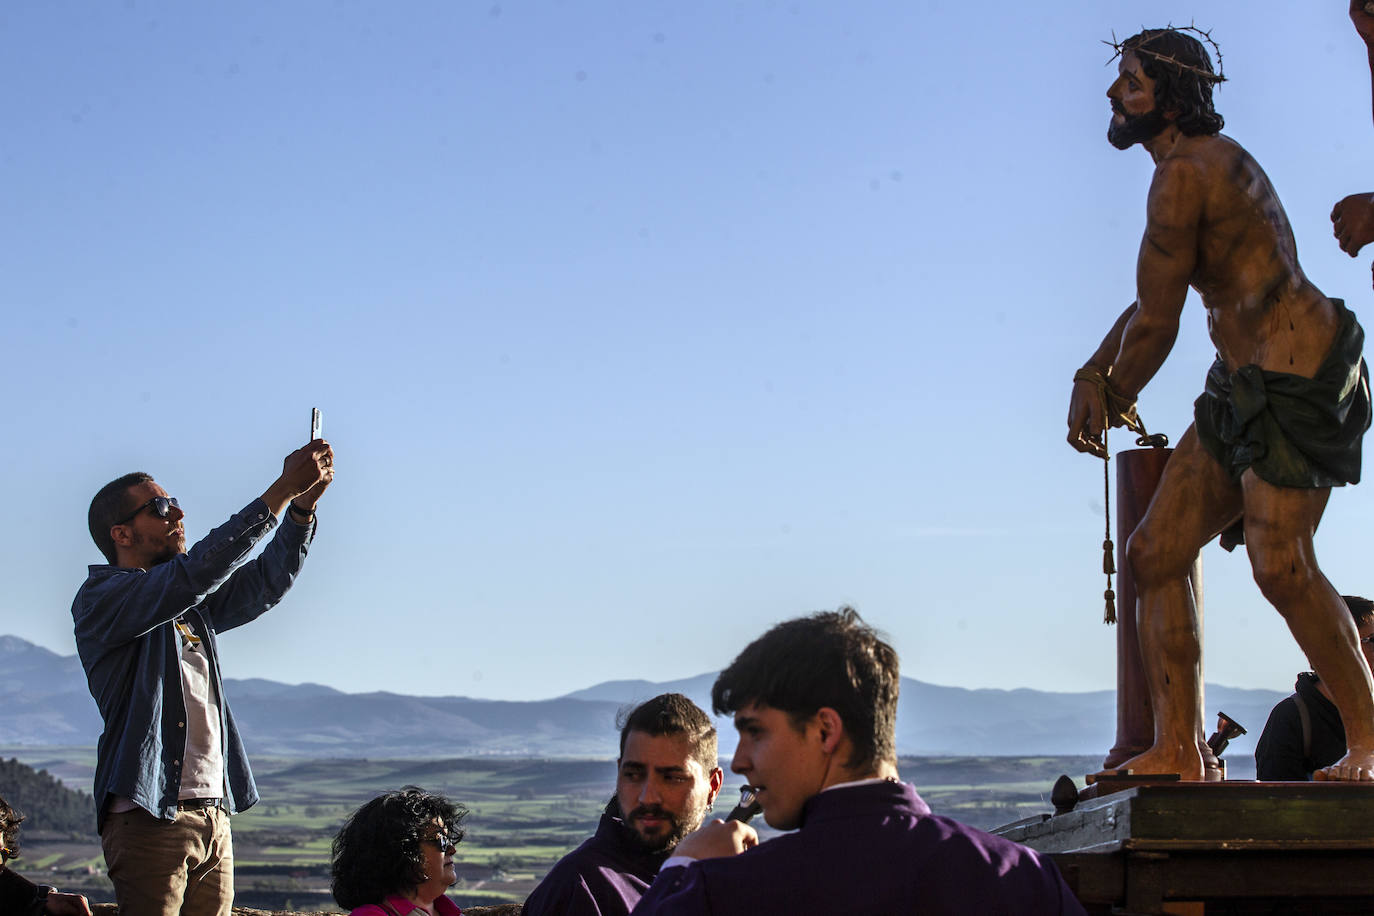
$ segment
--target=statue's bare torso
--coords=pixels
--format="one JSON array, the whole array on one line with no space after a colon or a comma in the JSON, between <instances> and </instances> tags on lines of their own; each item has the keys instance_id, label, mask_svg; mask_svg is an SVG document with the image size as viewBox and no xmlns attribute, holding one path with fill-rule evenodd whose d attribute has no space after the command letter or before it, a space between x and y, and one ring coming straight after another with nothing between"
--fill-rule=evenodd
<instances>
[{"instance_id":1,"label":"statue's bare torso","mask_svg":"<svg viewBox=\"0 0 1374 916\"><path fill-rule=\"evenodd\" d=\"M1312 376L1324 357L1337 331L1339 316L1324 295L1305 277L1299 264L1292 230L1277 194L1257 162L1239 144L1225 136L1182 137L1156 170L1157 179L1174 171L1168 163L1185 160L1205 189L1199 220L1195 269L1188 282L1198 291L1207 310L1209 335L1230 370L1252 364L1268 370ZM1148 228L1144 245L1154 244Z\"/></svg>"}]
</instances>

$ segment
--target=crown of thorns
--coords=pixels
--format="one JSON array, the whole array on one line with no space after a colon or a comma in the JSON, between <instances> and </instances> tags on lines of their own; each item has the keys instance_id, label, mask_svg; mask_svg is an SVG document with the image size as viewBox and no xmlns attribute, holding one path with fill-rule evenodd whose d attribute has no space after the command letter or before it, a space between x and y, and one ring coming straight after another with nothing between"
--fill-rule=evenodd
<instances>
[{"instance_id":1,"label":"crown of thorns","mask_svg":"<svg viewBox=\"0 0 1374 916\"><path fill-rule=\"evenodd\" d=\"M1191 23L1187 26L1176 26L1169 24L1159 30L1141 30L1145 31L1157 31L1192 32L1212 47L1217 63L1217 73L1194 65L1185 63L1167 54L1137 45L1130 48L1124 47L1124 43L1118 41L1113 30L1111 40L1103 40L1104 44L1111 46L1116 53L1106 62L1108 66L1128 50L1139 55L1148 55L1155 59L1196 75L1205 81L1216 84L1226 81L1220 48L1212 38L1210 30L1204 30Z\"/></svg>"}]
</instances>

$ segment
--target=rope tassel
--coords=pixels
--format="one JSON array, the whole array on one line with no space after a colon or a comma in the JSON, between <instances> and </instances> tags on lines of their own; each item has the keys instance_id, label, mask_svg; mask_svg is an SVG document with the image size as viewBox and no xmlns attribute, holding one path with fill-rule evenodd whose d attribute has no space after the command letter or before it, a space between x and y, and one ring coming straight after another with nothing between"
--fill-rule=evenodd
<instances>
[{"instance_id":1,"label":"rope tassel","mask_svg":"<svg viewBox=\"0 0 1374 916\"><path fill-rule=\"evenodd\" d=\"M1110 482L1110 452L1108 446L1108 430L1105 425L1103 429L1104 463L1104 507L1105 525L1103 547L1103 571L1107 578L1107 587L1104 593L1104 624L1113 625L1117 622L1115 602L1115 593L1112 586L1112 577L1116 570L1114 559L1114 544L1111 537Z\"/></svg>"},{"instance_id":2,"label":"rope tassel","mask_svg":"<svg viewBox=\"0 0 1374 916\"><path fill-rule=\"evenodd\" d=\"M1115 624L1117 620L1112 577L1117 571L1114 558L1114 546L1111 529L1110 454L1108 432L1111 426L1123 426L1138 434L1137 446L1159 448L1168 446L1168 437L1162 434L1149 434L1139 416L1135 401L1121 394L1114 389L1107 373L1095 367L1085 366L1075 373L1074 380L1087 382L1096 388L1103 411L1102 446L1103 450L1104 510L1103 571L1107 578L1107 587L1104 593L1104 624Z\"/></svg>"},{"instance_id":3,"label":"rope tassel","mask_svg":"<svg viewBox=\"0 0 1374 916\"><path fill-rule=\"evenodd\" d=\"M1111 625L1117 623L1115 604L1115 593L1112 587L1112 576L1116 571L1114 560L1114 545L1112 539L1108 538L1103 541L1103 571L1107 576L1107 588L1104 592L1105 605L1104 614L1104 623Z\"/></svg>"}]
</instances>

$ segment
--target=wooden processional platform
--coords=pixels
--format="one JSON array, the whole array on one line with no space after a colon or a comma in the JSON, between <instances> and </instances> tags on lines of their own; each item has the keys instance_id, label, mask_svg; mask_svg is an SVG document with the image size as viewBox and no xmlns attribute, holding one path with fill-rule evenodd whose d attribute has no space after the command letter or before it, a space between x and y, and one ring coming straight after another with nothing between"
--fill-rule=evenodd
<instances>
[{"instance_id":1,"label":"wooden processional platform","mask_svg":"<svg viewBox=\"0 0 1374 916\"><path fill-rule=\"evenodd\" d=\"M1051 796L1058 813L1023 820L991 831L1051 856L1085 907L1093 914L1173 914L1177 916L1296 916L1374 914L1374 784L1225 781L1181 782L1177 778L1122 775L1098 777L1080 792L1065 778ZM1135 623L1136 590L1128 563L1122 564L1116 581L1120 612L1117 627L1117 738L1102 765L1112 771L1151 745L1154 726ZM1117 548L1122 548L1147 509L1171 452L1168 448L1126 450L1116 455ZM1201 633L1202 573L1199 554L1190 579ZM1199 722L1199 750L1211 775L1225 773L1202 736Z\"/></svg>"},{"instance_id":2,"label":"wooden processional platform","mask_svg":"<svg viewBox=\"0 0 1374 916\"><path fill-rule=\"evenodd\" d=\"M1079 802L1071 811L1019 821L992 832L1050 855L1090 914L1186 914L1192 916L1271 914L1374 914L1374 783L1173 782L1142 785Z\"/></svg>"}]
</instances>

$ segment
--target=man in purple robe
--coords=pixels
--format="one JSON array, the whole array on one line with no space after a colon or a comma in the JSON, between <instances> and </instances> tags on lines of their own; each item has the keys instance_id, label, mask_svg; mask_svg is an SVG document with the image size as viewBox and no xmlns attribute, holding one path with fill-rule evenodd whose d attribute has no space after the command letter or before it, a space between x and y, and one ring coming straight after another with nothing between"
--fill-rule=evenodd
<instances>
[{"instance_id":1,"label":"man in purple robe","mask_svg":"<svg viewBox=\"0 0 1374 916\"><path fill-rule=\"evenodd\" d=\"M716 680L711 697L716 713L733 712L740 739L731 767L751 782L768 825L793 832L761 844L747 824L713 820L681 841L633 912L637 916L655 915L844 913L853 916L894 916L898 914L1086 914L1051 862L1032 850L932 813L912 787L897 780L895 725L899 683L898 655L850 607L781 623L748 646Z\"/></svg>"},{"instance_id":2,"label":"man in purple robe","mask_svg":"<svg viewBox=\"0 0 1374 916\"><path fill-rule=\"evenodd\" d=\"M677 842L700 826L722 786L723 772L718 765L717 733L709 717L686 696L673 693L659 695L635 708L621 725L616 794L608 805L594 836L559 861L525 902L523 916L628 916Z\"/></svg>"}]
</instances>

